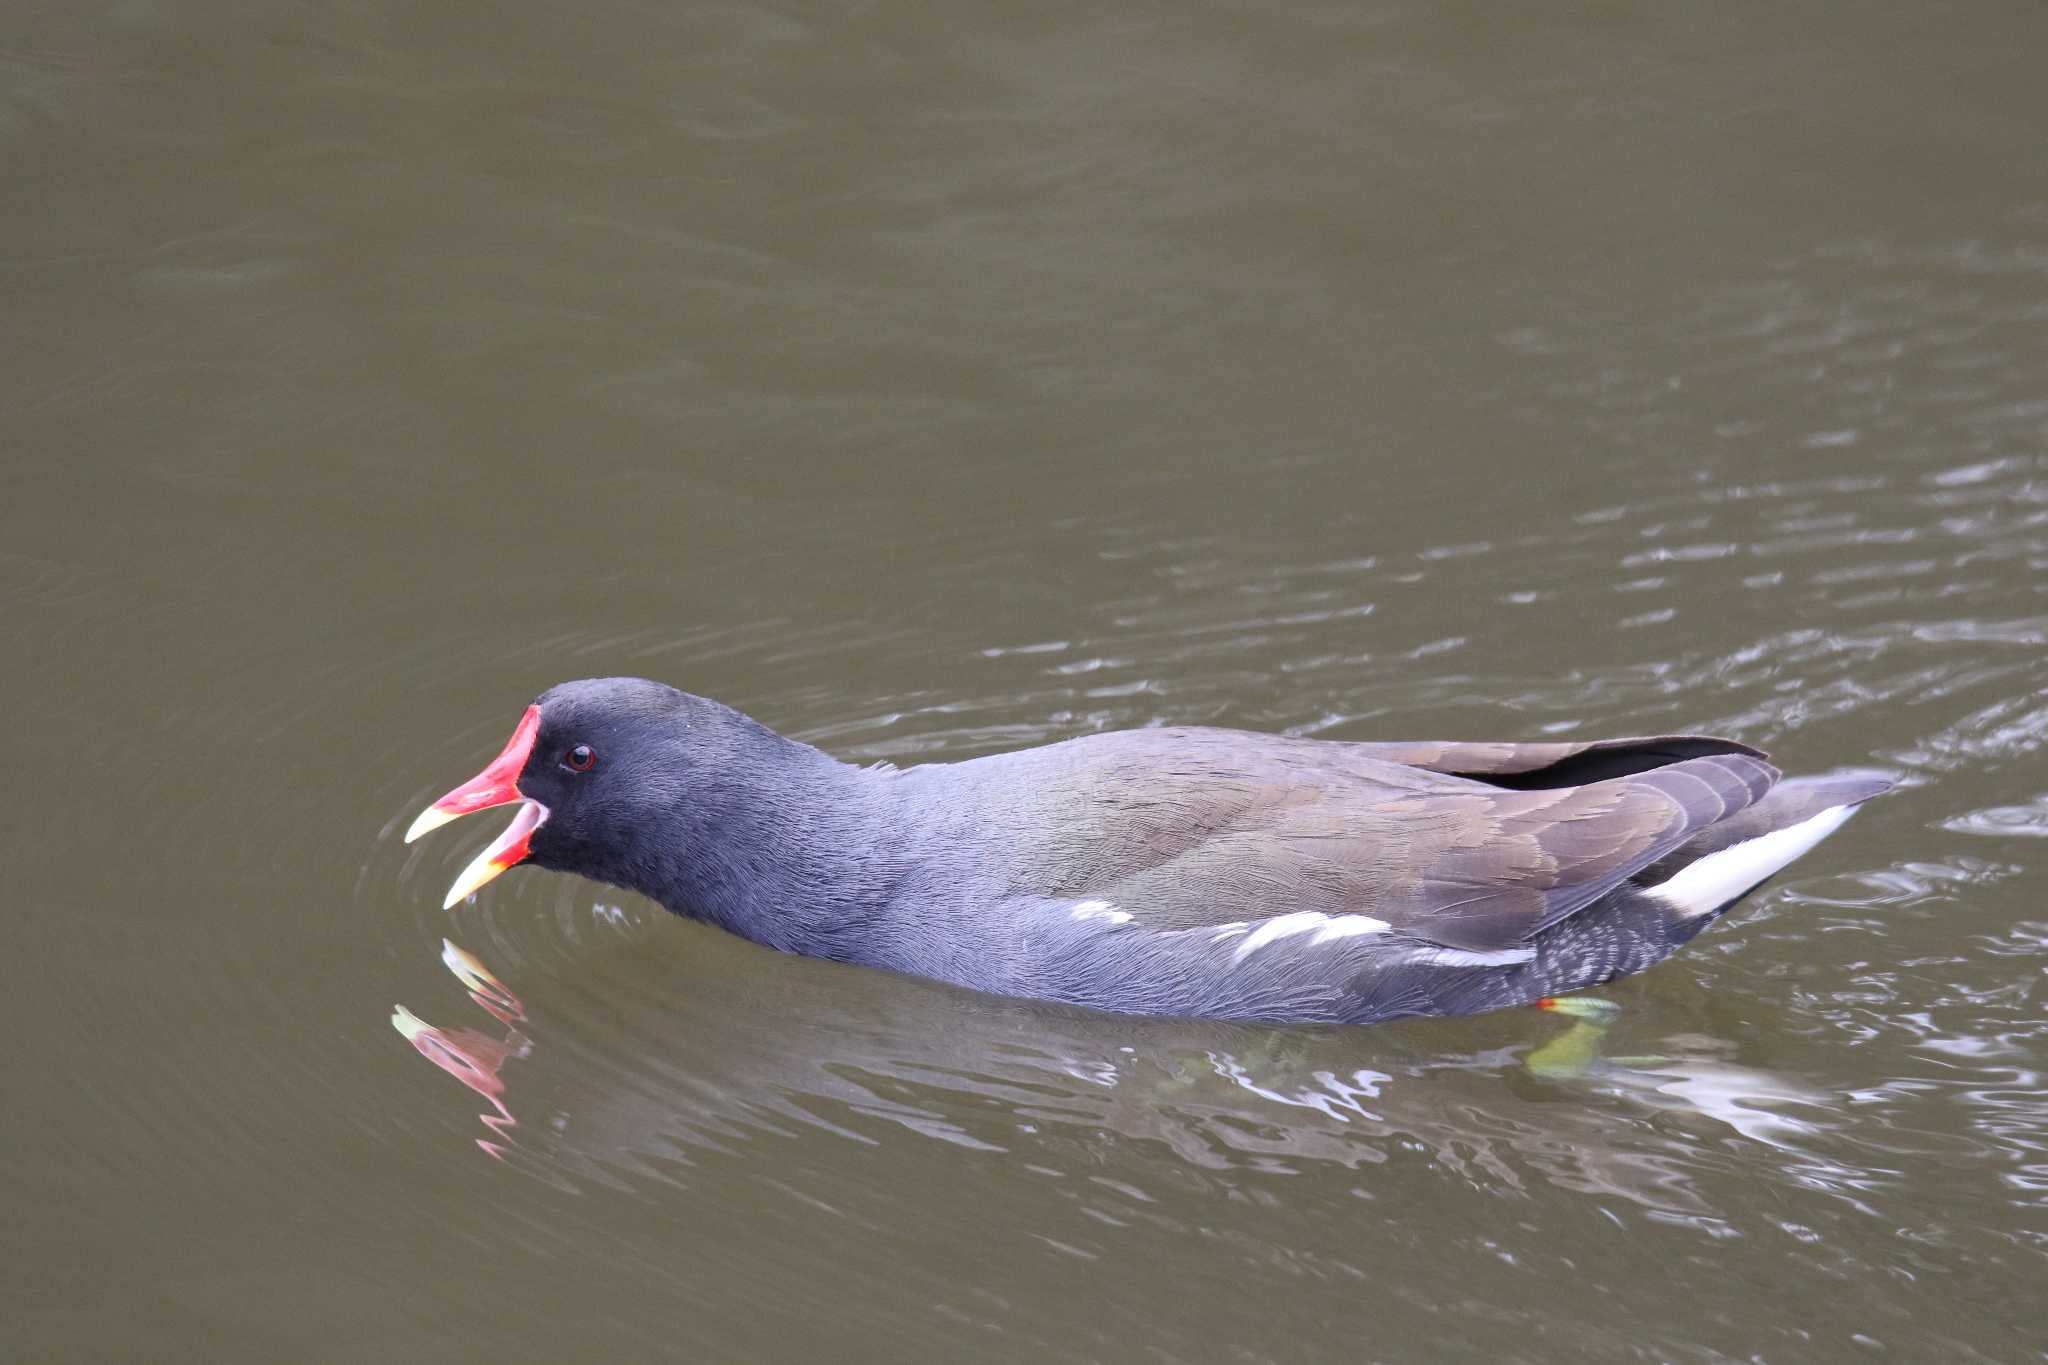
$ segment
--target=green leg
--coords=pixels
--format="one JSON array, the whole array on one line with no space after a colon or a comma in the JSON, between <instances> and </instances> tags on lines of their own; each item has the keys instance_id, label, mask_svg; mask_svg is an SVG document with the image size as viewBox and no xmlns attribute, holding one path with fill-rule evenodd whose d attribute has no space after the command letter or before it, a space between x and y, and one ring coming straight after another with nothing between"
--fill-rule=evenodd
<instances>
[{"instance_id":1,"label":"green leg","mask_svg":"<svg viewBox=\"0 0 2048 1365\"><path fill-rule=\"evenodd\" d=\"M1603 1068L1654 1069L1670 1059L1652 1055L1604 1058L1600 1054L1600 1040L1624 1007L1614 1001L1591 996L1548 997L1538 1002L1538 1008L1569 1016L1574 1022L1563 1034L1531 1051L1524 1065L1536 1075L1556 1079L1574 1079Z\"/></svg>"},{"instance_id":2,"label":"green leg","mask_svg":"<svg viewBox=\"0 0 2048 1365\"><path fill-rule=\"evenodd\" d=\"M1583 1076L1600 1061L1600 1042L1614 1018L1621 1012L1621 1006L1610 1000L1585 995L1544 999L1538 1002L1539 1008L1568 1016L1573 1021L1565 1032L1534 1049L1527 1057L1525 1065L1530 1072L1549 1079L1575 1079Z\"/></svg>"}]
</instances>

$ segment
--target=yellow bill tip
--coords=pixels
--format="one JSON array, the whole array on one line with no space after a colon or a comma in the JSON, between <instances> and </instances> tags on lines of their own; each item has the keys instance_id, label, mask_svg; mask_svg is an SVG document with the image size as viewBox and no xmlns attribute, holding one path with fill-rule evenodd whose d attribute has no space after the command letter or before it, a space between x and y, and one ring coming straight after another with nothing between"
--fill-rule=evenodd
<instances>
[{"instance_id":1,"label":"yellow bill tip","mask_svg":"<svg viewBox=\"0 0 2048 1365\"><path fill-rule=\"evenodd\" d=\"M452 821L458 817L435 806L429 806L421 812L408 828L404 836L404 842L410 844L426 834Z\"/></svg>"},{"instance_id":2,"label":"yellow bill tip","mask_svg":"<svg viewBox=\"0 0 2048 1365\"><path fill-rule=\"evenodd\" d=\"M467 866L451 887L443 903L444 910L451 909L457 904L474 894L482 887L505 870L505 865L498 863L488 850Z\"/></svg>"},{"instance_id":3,"label":"yellow bill tip","mask_svg":"<svg viewBox=\"0 0 2048 1365\"><path fill-rule=\"evenodd\" d=\"M487 882L505 870L486 857L480 857L477 861L463 869L463 876L459 876L440 905L440 909L451 911L474 894Z\"/></svg>"},{"instance_id":4,"label":"yellow bill tip","mask_svg":"<svg viewBox=\"0 0 2048 1365\"><path fill-rule=\"evenodd\" d=\"M525 800L509 826L464 869L448 892L443 908L450 909L527 856L529 838L548 818L547 808L537 801Z\"/></svg>"}]
</instances>

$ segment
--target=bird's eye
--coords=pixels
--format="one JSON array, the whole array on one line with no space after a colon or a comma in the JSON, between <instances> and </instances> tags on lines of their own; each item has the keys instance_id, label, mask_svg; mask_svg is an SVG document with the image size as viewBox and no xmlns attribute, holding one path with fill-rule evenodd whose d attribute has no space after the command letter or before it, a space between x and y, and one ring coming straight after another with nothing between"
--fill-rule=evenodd
<instances>
[{"instance_id":1,"label":"bird's eye","mask_svg":"<svg viewBox=\"0 0 2048 1365\"><path fill-rule=\"evenodd\" d=\"M578 745L565 751L562 761L571 770L579 773L588 771L595 765L596 755L589 745Z\"/></svg>"}]
</instances>

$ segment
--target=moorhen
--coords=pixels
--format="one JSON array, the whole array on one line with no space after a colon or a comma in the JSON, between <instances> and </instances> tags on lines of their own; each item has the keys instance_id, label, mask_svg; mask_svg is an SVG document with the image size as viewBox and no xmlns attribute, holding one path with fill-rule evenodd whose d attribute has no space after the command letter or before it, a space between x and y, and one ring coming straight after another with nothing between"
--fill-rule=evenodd
<instances>
[{"instance_id":1,"label":"moorhen","mask_svg":"<svg viewBox=\"0 0 2048 1365\"><path fill-rule=\"evenodd\" d=\"M1758 750L1727 739L1684 735L1568 743L1340 742L1210 728L1162 727L1098 734L991 757L902 768L845 764L719 703L639 678L569 681L540 694L493 763L420 814L406 841L466 813L518 802L512 825L456 879L448 906L522 861L643 892L667 908L781 950L916 974L976 989L1126 1013L1305 1022L1372 1022L1405 1015L1460 1014L1527 1003L1638 972L1658 962L1892 784L1866 774L1783 779Z\"/></svg>"}]
</instances>

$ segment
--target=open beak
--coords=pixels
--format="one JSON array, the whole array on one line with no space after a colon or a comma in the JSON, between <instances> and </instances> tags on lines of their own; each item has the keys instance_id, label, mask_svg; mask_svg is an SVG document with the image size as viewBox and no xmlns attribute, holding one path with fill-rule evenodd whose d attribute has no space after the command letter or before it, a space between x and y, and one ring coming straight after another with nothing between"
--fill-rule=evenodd
<instances>
[{"instance_id":1,"label":"open beak","mask_svg":"<svg viewBox=\"0 0 2048 1365\"><path fill-rule=\"evenodd\" d=\"M540 727L540 707L529 705L501 753L480 774L447 793L418 815L404 837L407 843L465 814L518 802L522 806L507 829L458 875L444 902L444 909L451 907L527 856L530 837L548 818L548 809L539 802L525 798L516 785L534 746Z\"/></svg>"}]
</instances>

